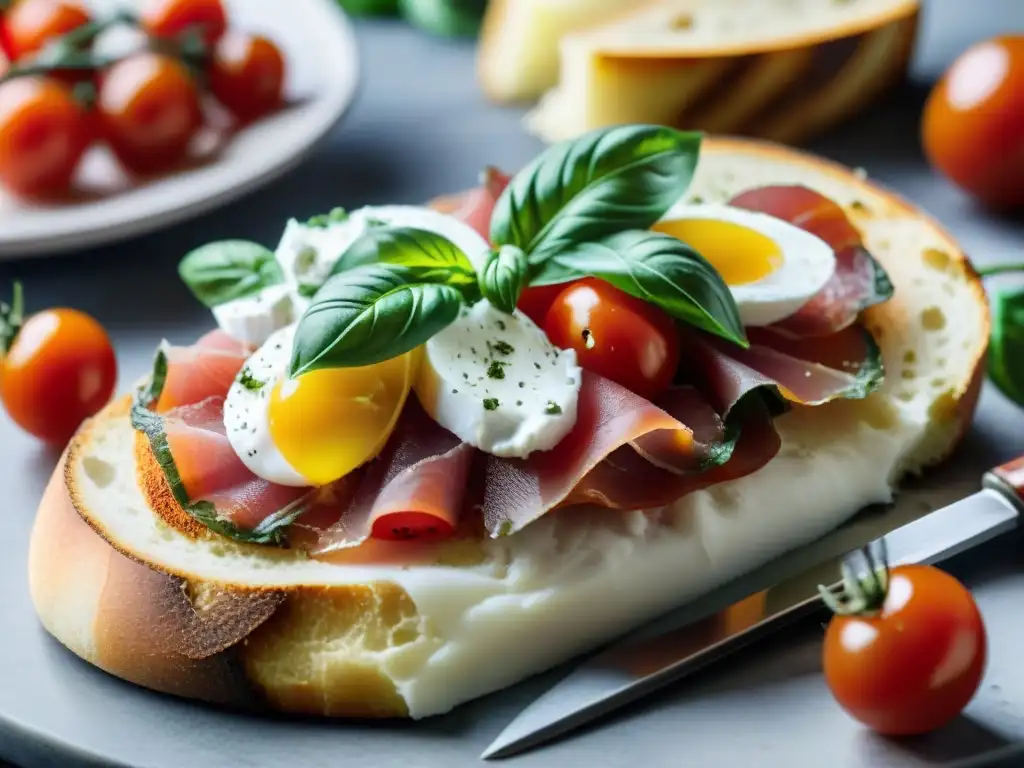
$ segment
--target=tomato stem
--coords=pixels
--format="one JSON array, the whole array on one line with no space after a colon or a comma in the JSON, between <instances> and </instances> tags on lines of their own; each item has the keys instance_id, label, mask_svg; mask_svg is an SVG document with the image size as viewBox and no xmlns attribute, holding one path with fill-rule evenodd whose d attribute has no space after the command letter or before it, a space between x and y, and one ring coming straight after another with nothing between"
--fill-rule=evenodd
<instances>
[{"instance_id":1,"label":"tomato stem","mask_svg":"<svg viewBox=\"0 0 1024 768\"><path fill-rule=\"evenodd\" d=\"M10 305L0 301L0 360L8 352L24 322L24 300L22 284L18 281L14 281L12 299Z\"/></svg>"},{"instance_id":2,"label":"tomato stem","mask_svg":"<svg viewBox=\"0 0 1024 768\"><path fill-rule=\"evenodd\" d=\"M875 555L870 544L846 556L841 565L843 589L838 595L823 585L819 585L819 593L823 601L835 614L849 616L872 616L881 611L888 593L889 573L887 549L884 537L878 542L879 556Z\"/></svg>"}]
</instances>

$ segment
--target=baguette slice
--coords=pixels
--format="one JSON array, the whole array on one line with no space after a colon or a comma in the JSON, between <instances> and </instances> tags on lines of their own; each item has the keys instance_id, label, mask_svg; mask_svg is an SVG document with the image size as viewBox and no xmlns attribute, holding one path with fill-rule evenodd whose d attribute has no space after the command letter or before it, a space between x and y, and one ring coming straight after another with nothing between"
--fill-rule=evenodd
<instances>
[{"instance_id":1,"label":"baguette slice","mask_svg":"<svg viewBox=\"0 0 1024 768\"><path fill-rule=\"evenodd\" d=\"M704 131L746 135L789 144L804 142L855 114L905 75L917 34L918 0L859 0L855 2L823 2L819 0L663 0L638 6L633 13L561 38L559 83L524 120L529 130L548 141L563 140L595 128L624 123L657 123Z\"/></svg>"},{"instance_id":2,"label":"baguette slice","mask_svg":"<svg viewBox=\"0 0 1024 768\"><path fill-rule=\"evenodd\" d=\"M161 522L140 489L125 398L86 424L71 444L40 505L29 556L31 596L44 626L70 650L109 673L158 691L220 703L316 715L372 717L434 715L562 662L833 529L869 503L888 502L901 479L940 461L950 453L970 423L982 381L989 326L988 306L979 279L953 239L925 214L847 169L796 151L746 140L707 139L690 197L717 201L750 187L771 183L800 183L819 190L843 204L894 281L897 295L864 315L882 347L888 375L882 389L863 401L837 401L818 408L795 410L778 420L784 448L773 461L753 475L688 496L661 510L629 513L563 510L506 539L416 550L415 557L383 562L361 547L330 563L307 559L297 552L243 545L210 535L194 539Z\"/></svg>"}]
</instances>

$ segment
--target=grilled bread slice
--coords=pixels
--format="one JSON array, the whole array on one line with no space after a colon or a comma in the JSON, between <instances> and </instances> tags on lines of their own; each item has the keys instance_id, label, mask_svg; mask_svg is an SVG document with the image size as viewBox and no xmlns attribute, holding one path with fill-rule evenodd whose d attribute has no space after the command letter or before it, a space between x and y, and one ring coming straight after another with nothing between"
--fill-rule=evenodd
<instances>
[{"instance_id":1,"label":"grilled bread slice","mask_svg":"<svg viewBox=\"0 0 1024 768\"><path fill-rule=\"evenodd\" d=\"M527 128L549 142L565 139L596 128L623 123L657 123L704 131L744 135L790 144L802 143L857 113L905 75L916 37L918 0L866 0L855 2L824 2L820 0L662 0L635 5L635 10L597 26L563 36L560 42L560 70L558 84L526 118Z\"/></svg>"},{"instance_id":2,"label":"grilled bread slice","mask_svg":"<svg viewBox=\"0 0 1024 768\"><path fill-rule=\"evenodd\" d=\"M313 715L417 718L433 715L523 679L595 646L835 528L867 504L889 501L901 480L947 457L970 424L983 376L989 326L988 306L977 276L952 237L923 212L847 169L798 151L747 140L707 139L690 196L719 201L750 187L773 183L807 184L842 204L896 284L895 298L866 312L863 319L881 343L887 372L884 387L866 399L791 411L777 421L784 446L777 457L753 475L687 496L660 511L600 514L562 510L506 538L418 550L406 558L361 547L326 563L294 551L241 544L210 534L193 537L164 522L166 516L140 479L126 397L86 424L70 445L39 507L28 558L32 599L43 625L71 651L112 674L157 691L214 702Z\"/></svg>"}]
</instances>

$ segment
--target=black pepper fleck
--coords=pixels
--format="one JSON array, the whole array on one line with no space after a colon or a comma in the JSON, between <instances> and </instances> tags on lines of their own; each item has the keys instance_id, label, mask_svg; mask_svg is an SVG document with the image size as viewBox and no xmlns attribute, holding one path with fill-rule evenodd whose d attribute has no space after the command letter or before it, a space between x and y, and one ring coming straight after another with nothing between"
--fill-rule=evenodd
<instances>
[{"instance_id":1,"label":"black pepper fleck","mask_svg":"<svg viewBox=\"0 0 1024 768\"><path fill-rule=\"evenodd\" d=\"M513 346L502 340L498 340L493 344L494 349L499 353L506 356L511 354L515 351Z\"/></svg>"},{"instance_id":2,"label":"black pepper fleck","mask_svg":"<svg viewBox=\"0 0 1024 768\"><path fill-rule=\"evenodd\" d=\"M535 362L534 365L537 370L541 370L542 368L540 364Z\"/></svg>"},{"instance_id":3,"label":"black pepper fleck","mask_svg":"<svg viewBox=\"0 0 1024 768\"><path fill-rule=\"evenodd\" d=\"M500 330L504 331L506 330L506 326L505 322L500 319L496 321L496 325Z\"/></svg>"},{"instance_id":4,"label":"black pepper fleck","mask_svg":"<svg viewBox=\"0 0 1024 768\"><path fill-rule=\"evenodd\" d=\"M520 381L518 384L519 388L525 388L525 383L524 381Z\"/></svg>"}]
</instances>

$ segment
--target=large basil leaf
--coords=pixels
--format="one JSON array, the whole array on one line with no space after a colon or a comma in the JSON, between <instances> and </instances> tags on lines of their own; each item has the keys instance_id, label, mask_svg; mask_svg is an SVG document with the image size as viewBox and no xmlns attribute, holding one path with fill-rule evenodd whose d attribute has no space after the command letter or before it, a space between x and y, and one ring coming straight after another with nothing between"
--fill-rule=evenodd
<instances>
[{"instance_id":1,"label":"large basil leaf","mask_svg":"<svg viewBox=\"0 0 1024 768\"><path fill-rule=\"evenodd\" d=\"M522 292L527 285L529 274L529 264L526 254L516 246L505 245L491 252L483 273L480 277L480 286L482 294L498 309L511 314L515 309Z\"/></svg>"},{"instance_id":2,"label":"large basil leaf","mask_svg":"<svg viewBox=\"0 0 1024 768\"><path fill-rule=\"evenodd\" d=\"M290 371L293 378L318 369L369 365L399 356L422 344L456 319L463 304L463 295L455 288L448 285L415 282L415 270L403 266L388 264L368 264L332 276L318 292L299 323L296 333Z\"/></svg>"},{"instance_id":3,"label":"large basil leaf","mask_svg":"<svg viewBox=\"0 0 1024 768\"><path fill-rule=\"evenodd\" d=\"M385 226L369 229L354 242L333 265L329 276L334 276L357 267L377 263L398 265L408 269L416 282L447 284L461 288L470 287L470 300L475 299L477 278L472 264L464 252L456 245L441 235L430 231L413 228Z\"/></svg>"},{"instance_id":4,"label":"large basil leaf","mask_svg":"<svg viewBox=\"0 0 1024 768\"><path fill-rule=\"evenodd\" d=\"M587 276L597 277L636 297L662 308L675 318L742 346L747 346L746 336L733 295L714 267L689 246L674 237L652 231L626 231L592 242L578 243L552 255L539 266L530 285L558 284Z\"/></svg>"},{"instance_id":5,"label":"large basil leaf","mask_svg":"<svg viewBox=\"0 0 1024 768\"><path fill-rule=\"evenodd\" d=\"M262 245L242 240L227 240L207 244L189 252L179 264L179 274L196 298L209 308L257 293L265 287L282 283L284 279L281 269L273 253Z\"/></svg>"},{"instance_id":6,"label":"large basil leaf","mask_svg":"<svg viewBox=\"0 0 1024 768\"><path fill-rule=\"evenodd\" d=\"M532 264L543 260L551 251L564 249L567 245L596 240L623 230L650 228L686 192L697 163L702 135L661 126L636 125L601 129L552 146L515 176L497 202L491 224L491 241L496 245L513 244L528 252Z\"/></svg>"},{"instance_id":7,"label":"large basil leaf","mask_svg":"<svg viewBox=\"0 0 1024 768\"><path fill-rule=\"evenodd\" d=\"M1003 394L1017 404L1024 405L1024 290L996 292L992 301L992 326L988 372L991 379Z\"/></svg>"}]
</instances>

